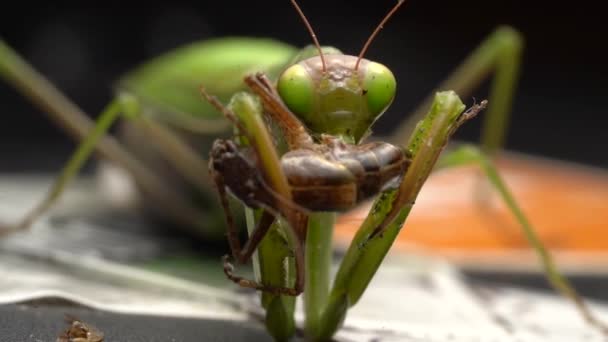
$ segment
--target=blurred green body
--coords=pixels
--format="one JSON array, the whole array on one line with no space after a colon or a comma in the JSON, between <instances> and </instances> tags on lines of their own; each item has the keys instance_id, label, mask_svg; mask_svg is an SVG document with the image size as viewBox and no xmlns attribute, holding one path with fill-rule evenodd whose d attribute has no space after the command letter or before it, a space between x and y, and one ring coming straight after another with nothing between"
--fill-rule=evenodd
<instances>
[{"instance_id":1,"label":"blurred green body","mask_svg":"<svg viewBox=\"0 0 608 342\"><path fill-rule=\"evenodd\" d=\"M163 116L160 120L170 120L172 115L189 115L203 119L219 119L225 122L224 118L208 103L201 98L199 88L203 84L208 92L219 98L225 104L235 92L246 89L242 79L245 75L257 72L264 72L274 79L296 53L297 49L289 45L271 39L251 38L223 38L199 42L175 49L138 67L124 76L118 84L120 90L127 91L138 97L154 111L161 111L169 117Z\"/></svg>"}]
</instances>

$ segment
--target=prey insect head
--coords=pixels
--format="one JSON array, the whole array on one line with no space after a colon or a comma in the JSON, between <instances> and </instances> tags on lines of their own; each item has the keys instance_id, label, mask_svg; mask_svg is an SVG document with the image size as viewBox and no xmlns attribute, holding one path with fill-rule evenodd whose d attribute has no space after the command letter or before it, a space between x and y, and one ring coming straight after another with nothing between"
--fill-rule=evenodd
<instances>
[{"instance_id":1,"label":"prey insect head","mask_svg":"<svg viewBox=\"0 0 608 342\"><path fill-rule=\"evenodd\" d=\"M383 114L393 101L396 91L396 80L393 74L386 66L363 58L371 42L386 22L405 1L400 0L385 17L370 36L358 56L352 56L335 53L328 54L323 52L312 30L294 0L292 2L304 20L319 51L318 55L302 60L286 69L278 79L277 90L285 104L314 134L326 133L343 137L348 141L357 143L367 134L371 125Z\"/></svg>"}]
</instances>

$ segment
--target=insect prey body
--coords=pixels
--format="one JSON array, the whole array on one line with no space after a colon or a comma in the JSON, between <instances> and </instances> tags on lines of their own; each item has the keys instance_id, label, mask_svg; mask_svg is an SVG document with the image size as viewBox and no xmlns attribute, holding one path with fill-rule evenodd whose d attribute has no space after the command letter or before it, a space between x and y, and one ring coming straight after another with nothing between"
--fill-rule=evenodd
<instances>
[{"instance_id":1,"label":"insect prey body","mask_svg":"<svg viewBox=\"0 0 608 342\"><path fill-rule=\"evenodd\" d=\"M281 166L287 178L295 202L312 211L343 211L351 208L362 201L374 195L397 182L405 172L410 163L409 157L399 148L391 144L380 142L375 142L358 145L344 143L339 137L324 136L325 144L317 145L321 151L310 149L302 149L288 152L281 158Z\"/></svg>"},{"instance_id":2,"label":"insect prey body","mask_svg":"<svg viewBox=\"0 0 608 342\"><path fill-rule=\"evenodd\" d=\"M351 208L362 201L395 184L405 172L410 163L409 156L401 149L388 143L378 142L356 145L344 143L339 137L323 136L325 144L315 144L308 148L303 148L287 152L281 159L281 166L290 186L294 202L299 206L312 211L343 211ZM217 140L212 150L210 166L214 174L221 175L223 183L231 193L249 207L258 208L262 205L267 208L277 208L275 201L280 200L265 183L256 164L254 155L250 149L238 147L232 140Z\"/></svg>"}]
</instances>

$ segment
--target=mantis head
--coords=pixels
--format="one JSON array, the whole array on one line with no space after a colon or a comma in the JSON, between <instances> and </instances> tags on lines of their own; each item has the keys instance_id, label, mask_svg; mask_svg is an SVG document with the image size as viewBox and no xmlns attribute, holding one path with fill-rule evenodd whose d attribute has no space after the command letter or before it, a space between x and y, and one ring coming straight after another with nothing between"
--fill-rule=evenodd
<instances>
[{"instance_id":1,"label":"mantis head","mask_svg":"<svg viewBox=\"0 0 608 342\"><path fill-rule=\"evenodd\" d=\"M365 136L374 122L383 114L393 101L396 90L396 80L393 74L386 66L363 58L370 43L385 23L405 0L400 0L378 26L369 38L358 56L335 54L324 54L311 27L295 1L291 0L304 21L318 50L318 55L302 60L286 69L278 79L277 89L286 106L314 133L319 134L323 133L340 136L350 142L357 143Z\"/></svg>"}]
</instances>

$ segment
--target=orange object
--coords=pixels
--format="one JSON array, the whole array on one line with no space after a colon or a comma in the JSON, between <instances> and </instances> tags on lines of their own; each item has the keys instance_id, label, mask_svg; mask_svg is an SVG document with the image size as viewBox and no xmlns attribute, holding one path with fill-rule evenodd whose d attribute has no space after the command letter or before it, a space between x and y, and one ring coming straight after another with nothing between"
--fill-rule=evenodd
<instances>
[{"instance_id":1,"label":"orange object","mask_svg":"<svg viewBox=\"0 0 608 342\"><path fill-rule=\"evenodd\" d=\"M479 266L499 263L504 266L510 264L518 268L531 265L519 265L534 256L519 226L496 193L484 180L481 170L473 165L444 170L432 174L424 185L411 213L395 243L393 249L404 251L415 250L444 255L462 263ZM546 246L556 255L558 260L571 269L584 266L608 270L608 173L579 165L506 153L497 163L500 173L522 209ZM338 245L348 243L367 214L371 203L367 203L339 217L335 233Z\"/></svg>"}]
</instances>

